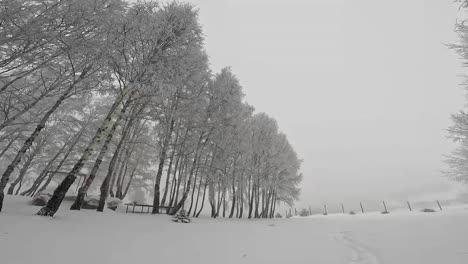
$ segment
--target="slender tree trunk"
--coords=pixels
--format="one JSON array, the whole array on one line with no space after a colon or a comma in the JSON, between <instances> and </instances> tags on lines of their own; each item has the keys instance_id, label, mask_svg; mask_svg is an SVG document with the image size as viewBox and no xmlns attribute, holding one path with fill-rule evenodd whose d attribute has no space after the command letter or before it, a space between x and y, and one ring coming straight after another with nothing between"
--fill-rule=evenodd
<instances>
[{"instance_id":1,"label":"slender tree trunk","mask_svg":"<svg viewBox=\"0 0 468 264\"><path fill-rule=\"evenodd\" d=\"M27 172L30 167L31 163L41 148L42 147L38 144L34 150L32 151L28 157L20 170L19 174L15 181L11 183L8 189L7 194L12 195L14 191L14 189L18 183L22 182L23 179Z\"/></svg>"},{"instance_id":2,"label":"slender tree trunk","mask_svg":"<svg viewBox=\"0 0 468 264\"><path fill-rule=\"evenodd\" d=\"M236 191L235 187L236 175L236 166L237 158L233 165L232 181L232 198L231 211L229 215L229 218L231 218L233 217L236 206Z\"/></svg>"},{"instance_id":3,"label":"slender tree trunk","mask_svg":"<svg viewBox=\"0 0 468 264\"><path fill-rule=\"evenodd\" d=\"M53 196L49 200L46 206L42 207L37 214L44 216L54 216L64 198L66 193L70 187L74 182L76 178L76 174L78 174L87 161L91 155L95 147L100 141L100 139L105 131L106 131L111 121L111 117L113 112L123 98L123 96L119 96L116 100L111 108L111 110L101 126L97 131L95 135L87 147L82 154L80 158L69 173L63 180L59 185L54 192Z\"/></svg>"},{"instance_id":4,"label":"slender tree trunk","mask_svg":"<svg viewBox=\"0 0 468 264\"><path fill-rule=\"evenodd\" d=\"M252 183L251 178L251 174L249 177L249 182L248 197L248 204L249 208L248 213L248 219L251 219L252 217L253 205L254 189L254 185Z\"/></svg>"},{"instance_id":5,"label":"slender tree trunk","mask_svg":"<svg viewBox=\"0 0 468 264\"><path fill-rule=\"evenodd\" d=\"M176 151L176 146L179 138L179 134L180 133L176 132L176 138L174 142L174 147L171 154L169 161L168 169L167 174L164 192L162 200L161 199L161 203L163 206L165 205L168 192L170 176L174 158ZM171 186L171 190L172 192L172 188ZM176 167L175 170L177 170Z\"/></svg>"},{"instance_id":6,"label":"slender tree trunk","mask_svg":"<svg viewBox=\"0 0 468 264\"><path fill-rule=\"evenodd\" d=\"M194 194L197 188L196 187L197 179L199 172L199 167L197 166L195 174L194 184L193 185L191 197L191 201L190 206L188 211L188 215L190 215L192 208L194 200ZM208 157L206 157L204 164L206 166L208 162ZM201 180L200 178L200 182L198 190L199 191L201 184ZM198 200L198 195L197 197L197 202ZM198 194L199 196L199 193Z\"/></svg>"},{"instance_id":7,"label":"slender tree trunk","mask_svg":"<svg viewBox=\"0 0 468 264\"><path fill-rule=\"evenodd\" d=\"M106 153L112 140L113 136L129 105L133 96L133 92L132 92L122 108L116 120L113 124L110 130L106 135L106 139L95 162L90 174L87 178L84 185L79 189L78 194L75 200L70 209L71 210L80 210L84 203L84 199L87 192L89 188L94 180ZM109 112L109 117L113 114ZM113 109L110 110L113 112Z\"/></svg>"},{"instance_id":8,"label":"slender tree trunk","mask_svg":"<svg viewBox=\"0 0 468 264\"><path fill-rule=\"evenodd\" d=\"M223 209L223 216L221 217L225 218L226 214L226 191L224 191L222 203Z\"/></svg>"},{"instance_id":9,"label":"slender tree trunk","mask_svg":"<svg viewBox=\"0 0 468 264\"><path fill-rule=\"evenodd\" d=\"M132 171L132 173L131 173L126 187L121 199L123 200L126 196L128 192L130 186L135 174L136 170L138 166L138 162L137 164Z\"/></svg>"},{"instance_id":10,"label":"slender tree trunk","mask_svg":"<svg viewBox=\"0 0 468 264\"><path fill-rule=\"evenodd\" d=\"M236 207L236 193L234 185L234 184L233 182L232 190L233 196L232 198L231 211L229 215L229 218L232 218L234 214Z\"/></svg>"},{"instance_id":11,"label":"slender tree trunk","mask_svg":"<svg viewBox=\"0 0 468 264\"><path fill-rule=\"evenodd\" d=\"M21 134L20 129L21 128L16 128L16 129L8 133L4 133L4 134L0 136L0 143L1 143L8 138L11 138L12 136L16 136L12 139L14 139L19 135ZM11 141L10 139L9 142Z\"/></svg>"},{"instance_id":12,"label":"slender tree trunk","mask_svg":"<svg viewBox=\"0 0 468 264\"><path fill-rule=\"evenodd\" d=\"M22 136L22 132L19 133L11 140L9 142L4 148L0 154L0 158L3 157L3 156L13 144L16 140Z\"/></svg>"},{"instance_id":13,"label":"slender tree trunk","mask_svg":"<svg viewBox=\"0 0 468 264\"><path fill-rule=\"evenodd\" d=\"M176 159L175 167L174 168L173 177L171 185L171 190L169 194L169 207L172 207L173 201L175 196L175 192L177 184L177 173L179 169L180 159L180 155L178 155Z\"/></svg>"},{"instance_id":14,"label":"slender tree trunk","mask_svg":"<svg viewBox=\"0 0 468 264\"><path fill-rule=\"evenodd\" d=\"M123 151L119 151L117 159L115 164L114 171L112 175L111 181L109 189L109 195L112 197L116 196L115 195L113 191L114 186L115 186L118 175L120 175L121 171L121 167L123 167L123 165L121 161L121 159L123 155ZM123 146L122 148L124 148Z\"/></svg>"},{"instance_id":15,"label":"slender tree trunk","mask_svg":"<svg viewBox=\"0 0 468 264\"><path fill-rule=\"evenodd\" d=\"M47 176L49 168L52 166L53 162L50 162L46 168L45 168L41 174L43 173L43 177L38 177L31 187L31 188L21 194L22 196L31 194L33 195L42 182ZM73 143L69 147L67 151L64 156L55 170L58 171L62 166L69 156L78 142L85 130L86 126L85 125L75 137L74 136ZM41 191L45 189L52 179L55 173L52 173L49 177L46 184L44 186L46 187L41 188ZM57 155L56 153L57 159L60 154L61 153L57 153Z\"/></svg>"},{"instance_id":16,"label":"slender tree trunk","mask_svg":"<svg viewBox=\"0 0 468 264\"><path fill-rule=\"evenodd\" d=\"M125 178L127 174L128 166L129 161L133 152L135 148L136 144L132 144L131 148L127 148L125 152L125 158L122 163L122 167L120 172L119 174L118 185L116 194L117 198L123 200L124 196L123 195L123 186ZM139 125L135 130L134 128L133 134L130 141L134 140L141 131L145 124L145 122L143 122L139 124Z\"/></svg>"},{"instance_id":17,"label":"slender tree trunk","mask_svg":"<svg viewBox=\"0 0 468 264\"><path fill-rule=\"evenodd\" d=\"M155 184L154 188L153 207L152 214L156 214L159 213L160 199L160 184L163 170L167 154L167 150L169 146L168 146L171 139L174 128L175 122L173 119L170 122L170 126L168 130L165 134L162 148L159 154L159 161L158 170L156 176Z\"/></svg>"},{"instance_id":18,"label":"slender tree trunk","mask_svg":"<svg viewBox=\"0 0 468 264\"><path fill-rule=\"evenodd\" d=\"M173 206L171 203L171 207L175 207L177 204L179 200L178 199L180 191L180 187L182 182L184 179L184 175L187 164L186 165L187 161L186 162L187 157L184 157L183 159L182 166L180 166L176 189L175 196L173 202ZM172 208L171 211L172 212L174 208ZM184 181L184 185L185 185L185 181Z\"/></svg>"},{"instance_id":19,"label":"slender tree trunk","mask_svg":"<svg viewBox=\"0 0 468 264\"><path fill-rule=\"evenodd\" d=\"M195 154L190 172L189 171L187 186L179 203L172 209L171 214L171 215L175 215L178 211L182 207L186 200L190 191L191 185L192 180L195 173L195 170L197 170L197 165L199 161L199 156L202 149L202 147L203 133L199 138L195 152Z\"/></svg>"},{"instance_id":20,"label":"slender tree trunk","mask_svg":"<svg viewBox=\"0 0 468 264\"><path fill-rule=\"evenodd\" d=\"M205 201L206 190L208 185L209 184L205 183L203 194L202 200L201 204L200 209L196 215L197 219L198 218L203 209Z\"/></svg>"},{"instance_id":21,"label":"slender tree trunk","mask_svg":"<svg viewBox=\"0 0 468 264\"><path fill-rule=\"evenodd\" d=\"M130 129L133 125L136 115L132 116L127 125L127 126L122 133L122 137L117 146L113 156L109 164L107 174L100 188L100 198L97 210L99 212L103 212L108 194L109 190L109 184L111 180L111 177L115 177L114 170L117 162L120 155L120 152L127 137ZM130 97L121 112L121 116L125 113L125 109L127 108L130 103Z\"/></svg>"},{"instance_id":22,"label":"slender tree trunk","mask_svg":"<svg viewBox=\"0 0 468 264\"><path fill-rule=\"evenodd\" d=\"M160 204L163 206L165 206L166 202L166 200L168 192L169 185L171 172L172 170L173 164L174 152L174 150L169 159L169 161L168 170L167 170L165 186L163 196Z\"/></svg>"},{"instance_id":23,"label":"slender tree trunk","mask_svg":"<svg viewBox=\"0 0 468 264\"><path fill-rule=\"evenodd\" d=\"M47 93L43 93L30 104L18 112L13 116L9 118L4 122L0 125L0 131L2 130L20 117L31 109L40 101L46 97Z\"/></svg>"},{"instance_id":24,"label":"slender tree trunk","mask_svg":"<svg viewBox=\"0 0 468 264\"><path fill-rule=\"evenodd\" d=\"M198 205L200 196L201 192L200 194L203 178L203 173L200 179L200 182L197 189L197 194L196 201L193 213L193 216L195 216L198 208Z\"/></svg>"},{"instance_id":25,"label":"slender tree trunk","mask_svg":"<svg viewBox=\"0 0 468 264\"><path fill-rule=\"evenodd\" d=\"M214 218L216 217L216 209L215 192L216 192L213 180L211 179L206 179L208 180L209 196L209 201L211 208L211 217Z\"/></svg>"},{"instance_id":26,"label":"slender tree trunk","mask_svg":"<svg viewBox=\"0 0 468 264\"><path fill-rule=\"evenodd\" d=\"M239 199L237 203L238 205L238 209L236 217L238 218L242 218L243 213L244 195L244 186L243 179L245 171L243 168L241 175L240 176L240 177L238 189L238 199Z\"/></svg>"},{"instance_id":27,"label":"slender tree trunk","mask_svg":"<svg viewBox=\"0 0 468 264\"><path fill-rule=\"evenodd\" d=\"M85 77L87 71L85 69L77 81L73 82L64 92L58 99L54 104L45 114L39 122L35 129L32 133L26 140L21 148L11 163L4 172L0 181L0 212L2 211L4 196L4 190L14 169L21 161L27 150L31 147L33 143L39 135L39 134L45 126L47 121L50 117L58 108L65 100L72 91L76 84L80 81Z\"/></svg>"}]
</instances>

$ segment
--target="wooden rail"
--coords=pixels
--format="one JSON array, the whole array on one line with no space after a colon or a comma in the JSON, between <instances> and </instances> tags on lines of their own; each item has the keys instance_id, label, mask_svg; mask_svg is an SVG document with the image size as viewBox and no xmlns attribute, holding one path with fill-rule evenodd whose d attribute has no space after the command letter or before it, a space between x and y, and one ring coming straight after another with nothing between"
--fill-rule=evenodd
<instances>
[{"instance_id":1,"label":"wooden rail","mask_svg":"<svg viewBox=\"0 0 468 264\"><path fill-rule=\"evenodd\" d=\"M126 213L132 212L130 213L136 213L143 214L148 213L148 214L152 212L153 211L149 209L154 207L151 205L141 204L133 203L124 204L126 205ZM159 206L159 212L157 213L163 213L167 214L171 211L169 210L173 207L162 206ZM141 207L141 210L134 210L138 208L139 207ZM130 209L129 211L129 207L131 207Z\"/></svg>"}]
</instances>

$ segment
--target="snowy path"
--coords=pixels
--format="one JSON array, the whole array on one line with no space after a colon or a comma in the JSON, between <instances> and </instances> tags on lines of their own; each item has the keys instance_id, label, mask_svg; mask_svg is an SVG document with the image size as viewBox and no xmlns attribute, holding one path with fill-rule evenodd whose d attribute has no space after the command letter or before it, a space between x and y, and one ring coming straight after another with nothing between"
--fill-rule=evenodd
<instances>
[{"instance_id":1,"label":"snowy path","mask_svg":"<svg viewBox=\"0 0 468 264\"><path fill-rule=\"evenodd\" d=\"M340 243L341 243L351 250L351 257L349 260L348 264L378 264L380 263L374 253L365 246L358 242L352 237L350 232L344 231L335 235L335 239Z\"/></svg>"}]
</instances>

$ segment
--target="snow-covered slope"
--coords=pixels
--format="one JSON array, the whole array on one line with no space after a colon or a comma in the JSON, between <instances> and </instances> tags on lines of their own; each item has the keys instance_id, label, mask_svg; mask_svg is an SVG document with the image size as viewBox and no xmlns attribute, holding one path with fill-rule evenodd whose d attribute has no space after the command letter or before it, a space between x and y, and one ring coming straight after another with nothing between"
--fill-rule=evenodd
<instances>
[{"instance_id":1,"label":"snow-covered slope","mask_svg":"<svg viewBox=\"0 0 468 264\"><path fill-rule=\"evenodd\" d=\"M314 216L303 218L260 220L195 219L191 224L181 224L173 223L168 216L134 215L111 212L99 213L92 211L70 212L66 203L54 218L46 218L33 215L39 208L28 205L28 199L7 196L4 212L0 214L0 264L33 264L117 263L201 263L205 264L232 263L303 263L332 264L336 263L443 264L468 264L468 207L451 208L442 212L430 213L410 212L393 212L388 215L375 214Z\"/></svg>"}]
</instances>

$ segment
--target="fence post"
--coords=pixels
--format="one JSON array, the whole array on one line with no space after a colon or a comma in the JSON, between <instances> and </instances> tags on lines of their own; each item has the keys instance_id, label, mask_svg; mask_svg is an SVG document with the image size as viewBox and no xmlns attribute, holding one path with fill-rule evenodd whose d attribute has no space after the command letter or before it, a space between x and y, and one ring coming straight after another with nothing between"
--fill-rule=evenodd
<instances>
[{"instance_id":1,"label":"fence post","mask_svg":"<svg viewBox=\"0 0 468 264\"><path fill-rule=\"evenodd\" d=\"M437 199L437 203L441 211L443 210L439 201Z\"/></svg>"},{"instance_id":2,"label":"fence post","mask_svg":"<svg viewBox=\"0 0 468 264\"><path fill-rule=\"evenodd\" d=\"M327 206L328 205L324 204L324 215L328 215Z\"/></svg>"},{"instance_id":3,"label":"fence post","mask_svg":"<svg viewBox=\"0 0 468 264\"><path fill-rule=\"evenodd\" d=\"M364 209L361 201L360 204L360 205L362 213L364 213Z\"/></svg>"},{"instance_id":4,"label":"fence post","mask_svg":"<svg viewBox=\"0 0 468 264\"><path fill-rule=\"evenodd\" d=\"M408 207L411 213L412 209L412 208L409 201L407 201L407 202Z\"/></svg>"},{"instance_id":5,"label":"fence post","mask_svg":"<svg viewBox=\"0 0 468 264\"><path fill-rule=\"evenodd\" d=\"M341 203L342 213L344 214L345 213L345 209L343 203Z\"/></svg>"},{"instance_id":6,"label":"fence post","mask_svg":"<svg viewBox=\"0 0 468 264\"><path fill-rule=\"evenodd\" d=\"M385 211L383 212L387 213L388 213L388 212L385 201L383 201L384 209Z\"/></svg>"}]
</instances>

